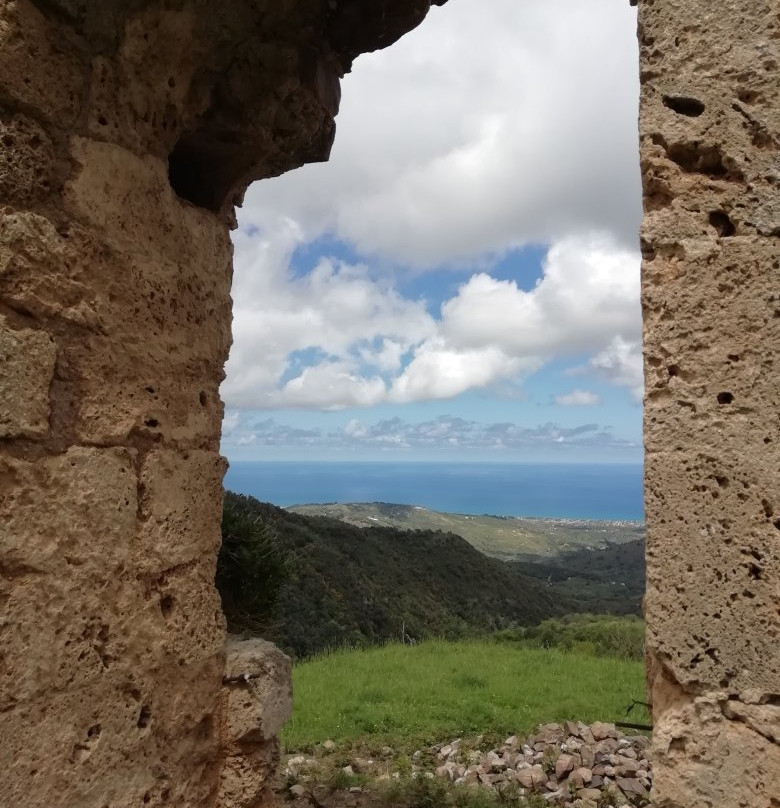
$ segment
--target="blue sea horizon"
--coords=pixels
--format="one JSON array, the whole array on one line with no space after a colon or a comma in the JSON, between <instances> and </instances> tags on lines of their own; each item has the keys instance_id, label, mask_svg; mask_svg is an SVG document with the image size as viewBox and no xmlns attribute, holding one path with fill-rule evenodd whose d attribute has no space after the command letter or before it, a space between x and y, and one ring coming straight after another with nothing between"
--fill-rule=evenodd
<instances>
[{"instance_id":1,"label":"blue sea horizon","mask_svg":"<svg viewBox=\"0 0 780 808\"><path fill-rule=\"evenodd\" d=\"M437 511L475 515L513 516L538 518L643 522L642 464L479 463L348 461L236 461L231 463L225 479L226 489L283 507L299 504L377 502L420 506Z\"/></svg>"}]
</instances>

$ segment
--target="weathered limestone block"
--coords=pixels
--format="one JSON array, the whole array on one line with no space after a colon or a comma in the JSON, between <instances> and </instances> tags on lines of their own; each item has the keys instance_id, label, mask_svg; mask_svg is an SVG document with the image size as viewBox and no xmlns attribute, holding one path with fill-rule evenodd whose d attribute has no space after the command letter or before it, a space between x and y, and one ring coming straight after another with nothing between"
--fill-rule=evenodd
<instances>
[{"instance_id":1,"label":"weathered limestone block","mask_svg":"<svg viewBox=\"0 0 780 808\"><path fill-rule=\"evenodd\" d=\"M4 481L0 510L0 596L4 605L0 621L0 710L41 693L82 685L100 677L112 659L120 659L144 625L128 612L147 608L137 583L122 576L136 525L136 484L131 455L126 449L99 449L73 448L64 454L31 462L9 458L0 461L0 475ZM148 636L138 639L135 649L148 647Z\"/></svg>"},{"instance_id":2,"label":"weathered limestone block","mask_svg":"<svg viewBox=\"0 0 780 808\"><path fill-rule=\"evenodd\" d=\"M221 496L222 481L227 465L225 460L211 452L193 450L184 454L163 450L153 450L144 458L139 475L141 495L139 504L140 522L133 548L134 567L141 572L153 574L191 563L202 557L214 558L218 550L220 531L220 515L210 504Z\"/></svg>"},{"instance_id":3,"label":"weathered limestone block","mask_svg":"<svg viewBox=\"0 0 780 808\"><path fill-rule=\"evenodd\" d=\"M29 203L47 195L54 185L55 160L52 143L42 127L33 120L20 115L14 115L6 119L0 116L0 136L5 148L0 154L0 196L24 203Z\"/></svg>"},{"instance_id":4,"label":"weathered limestone block","mask_svg":"<svg viewBox=\"0 0 780 808\"><path fill-rule=\"evenodd\" d=\"M728 699L725 693L710 693L692 698L673 683L659 677L653 689L654 709L663 711L664 720L653 732L653 792L674 805L687 806L709 805L718 806L771 806L773 798L780 793L780 747L778 743L779 707L771 704L746 705ZM745 709L751 710L751 720L745 720ZM739 705L735 713L732 705Z\"/></svg>"},{"instance_id":5,"label":"weathered limestone block","mask_svg":"<svg viewBox=\"0 0 780 808\"><path fill-rule=\"evenodd\" d=\"M249 808L268 796L268 777L276 768L279 758L278 735L291 713L291 661L276 646L263 640L230 638L226 647L225 684L223 690L223 713L222 742L225 758L221 773L218 804L220 808Z\"/></svg>"},{"instance_id":6,"label":"weathered limestone block","mask_svg":"<svg viewBox=\"0 0 780 808\"><path fill-rule=\"evenodd\" d=\"M639 4L642 83L640 134L646 214L642 230L646 397L645 404L647 556L646 618L648 622L649 688L653 703L654 804L660 808L751 806L765 808L780 794L780 752L775 727L780 689L780 618L776 583L780 574L780 486L778 354L780 350L780 206L778 196L780 129L780 90L777 9L762 0L709 4L699 0L648 0Z\"/></svg>"},{"instance_id":7,"label":"weathered limestone block","mask_svg":"<svg viewBox=\"0 0 780 808\"><path fill-rule=\"evenodd\" d=\"M97 292L88 285L90 269L101 265L101 248L83 229L72 223L60 234L52 220L36 213L25 211L4 212L0 208L0 294L5 302L14 309L40 320L59 319L80 327L91 329L101 328L102 301L98 299Z\"/></svg>"},{"instance_id":8,"label":"weathered limestone block","mask_svg":"<svg viewBox=\"0 0 780 808\"><path fill-rule=\"evenodd\" d=\"M10 329L6 318L0 315L0 437L33 436L46 434L49 426L49 391L53 375L56 358L56 346L49 333L30 329Z\"/></svg>"},{"instance_id":9,"label":"weathered limestone block","mask_svg":"<svg viewBox=\"0 0 780 808\"><path fill-rule=\"evenodd\" d=\"M238 688L235 681L225 685L225 693L228 704L225 725L225 738L228 744L240 744L274 740L291 715L291 686L290 682L291 660L272 643L257 638L247 639L230 637L226 644L225 678L230 680L247 675L248 679Z\"/></svg>"},{"instance_id":10,"label":"weathered limestone block","mask_svg":"<svg viewBox=\"0 0 780 808\"><path fill-rule=\"evenodd\" d=\"M77 139L72 146L82 169L69 181L65 196L67 208L98 231L109 248L125 255L126 272L112 272L110 266L97 266L91 286L99 293L101 329L68 347L66 353L72 373L80 379L80 416L77 428L81 439L104 442L126 439L133 432L177 442L181 446L216 449L222 411L217 392L229 343L229 296L231 245L223 221L183 202L170 189L166 164L153 157L139 158L114 145ZM116 195L123 200L120 209L110 203Z\"/></svg>"},{"instance_id":11,"label":"weathered limestone block","mask_svg":"<svg viewBox=\"0 0 780 808\"><path fill-rule=\"evenodd\" d=\"M779 512L773 511L764 482L780 469L780 453L777 449L749 460L735 450L715 452L704 448L688 452L669 451L648 453L646 501L648 521L656 526L656 536L648 549L647 604L654 618L648 630L649 642L679 683L696 690L702 684L736 694L757 688L769 693L780 693L780 670L777 646L777 592L772 582L780 580L780 561L776 540ZM679 531L687 537L682 547L678 539ZM683 503L679 499L683 490L687 495Z\"/></svg>"},{"instance_id":12,"label":"weathered limestone block","mask_svg":"<svg viewBox=\"0 0 780 808\"><path fill-rule=\"evenodd\" d=\"M0 765L4 771L3 803L43 808L54 806L105 805L127 808L142 805L175 805L190 808L212 804L215 794L217 749L213 727L213 701L202 683L221 676L220 660L213 658L191 668L174 666L149 672L110 670L87 685L65 690L56 699L48 692L4 712L4 742L0 748Z\"/></svg>"},{"instance_id":13,"label":"weathered limestone block","mask_svg":"<svg viewBox=\"0 0 780 808\"><path fill-rule=\"evenodd\" d=\"M45 118L46 122L66 131L73 125L80 110L84 88L85 64L69 30L63 27L60 20L48 17L36 8L35 4L26 0L0 0L0 73L4 95L9 95L11 100Z\"/></svg>"},{"instance_id":14,"label":"weathered limestone block","mask_svg":"<svg viewBox=\"0 0 780 808\"><path fill-rule=\"evenodd\" d=\"M1 460L4 480L3 497L0 503L0 537L4 562L8 568L43 573L59 573L68 565L81 568L88 564L117 571L127 557L136 522L136 484L132 453L125 449L100 449L73 447L64 454L29 462L8 457ZM26 541L26 531L35 537L35 541Z\"/></svg>"}]
</instances>

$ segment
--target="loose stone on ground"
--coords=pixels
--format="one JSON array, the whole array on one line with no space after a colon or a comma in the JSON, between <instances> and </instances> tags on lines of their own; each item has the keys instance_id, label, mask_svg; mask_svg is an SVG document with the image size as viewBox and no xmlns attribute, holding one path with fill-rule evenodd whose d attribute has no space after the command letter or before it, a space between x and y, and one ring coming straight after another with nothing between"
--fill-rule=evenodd
<instances>
[{"instance_id":1,"label":"loose stone on ground","mask_svg":"<svg viewBox=\"0 0 780 808\"><path fill-rule=\"evenodd\" d=\"M590 725L570 721L541 725L533 735L521 740L515 734L493 749L483 749L460 738L413 753L411 778L432 777L443 779L456 786L478 786L502 793L528 797L538 795L557 808L629 808L647 805L652 781L652 768L649 756L649 739L642 735L624 735L614 724L597 722ZM399 778L402 774L395 767L393 752L388 746L377 759L355 756L350 764L341 768L342 774L350 776L359 774L380 782ZM298 755L288 759L284 772L288 783L314 782L322 761ZM329 740L321 746L328 755L336 750L336 744ZM290 796L302 796L298 793L289 788Z\"/></svg>"}]
</instances>

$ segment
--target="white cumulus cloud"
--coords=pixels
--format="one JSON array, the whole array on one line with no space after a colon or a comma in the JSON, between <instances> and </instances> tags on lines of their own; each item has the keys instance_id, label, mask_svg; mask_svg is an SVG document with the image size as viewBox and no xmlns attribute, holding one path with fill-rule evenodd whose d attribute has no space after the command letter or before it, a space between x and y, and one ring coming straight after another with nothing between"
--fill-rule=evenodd
<instances>
[{"instance_id":1,"label":"white cumulus cloud","mask_svg":"<svg viewBox=\"0 0 780 808\"><path fill-rule=\"evenodd\" d=\"M281 216L293 216L310 240L327 230L355 245L363 253L406 265L427 266L452 262L470 262L529 242L550 243L572 232L610 229L622 244L634 244L641 215L641 193L637 144L638 64L635 11L626 0L546 0L542 2L459 0L433 10L424 24L389 49L360 57L345 80L336 140L330 163L308 166L283 177L258 183L248 193L241 220L265 227Z\"/></svg>"},{"instance_id":2,"label":"white cumulus cloud","mask_svg":"<svg viewBox=\"0 0 780 808\"><path fill-rule=\"evenodd\" d=\"M636 124L638 89L635 10L624 0L547 0L543 4L510 0L457 0L433 11L425 23L387 51L361 56L346 80L333 159L251 187L235 235L234 340L222 393L229 407L248 409L314 408L326 410L448 398L479 388L515 387L552 360L577 356L577 373L594 375L641 393L638 229L641 213ZM472 273L435 313L399 292L393 273L454 266ZM507 251L531 244L549 246L539 282L530 290L497 276L492 267ZM325 251L308 272L294 267L296 251L322 237L348 246L359 258L342 259Z\"/></svg>"},{"instance_id":3,"label":"white cumulus cloud","mask_svg":"<svg viewBox=\"0 0 780 808\"><path fill-rule=\"evenodd\" d=\"M580 389L576 389L566 394L556 395L554 398L555 403L560 406L596 406L602 401L599 395L590 391L585 391Z\"/></svg>"},{"instance_id":4,"label":"white cumulus cloud","mask_svg":"<svg viewBox=\"0 0 780 808\"><path fill-rule=\"evenodd\" d=\"M366 267L324 259L307 275L295 278L287 267L297 237L291 229L286 252L254 237L242 236L237 243L237 275L234 314L234 343L222 392L230 406L269 409L289 407L329 409L449 398L505 381L520 381L555 357L593 353L591 361L572 372L594 374L637 393L641 390L638 254L615 243L605 233L568 237L550 247L539 282L527 292L512 281L498 280L484 272L473 274L441 308L440 318L431 317L422 302L403 298L389 282L372 279Z\"/></svg>"},{"instance_id":5,"label":"white cumulus cloud","mask_svg":"<svg viewBox=\"0 0 780 808\"><path fill-rule=\"evenodd\" d=\"M643 364L641 342L637 339L633 340L627 339L620 335L616 335L607 346L588 361L587 365L580 370L584 373L591 372L608 381L629 388L637 402L641 400L643 391Z\"/></svg>"}]
</instances>

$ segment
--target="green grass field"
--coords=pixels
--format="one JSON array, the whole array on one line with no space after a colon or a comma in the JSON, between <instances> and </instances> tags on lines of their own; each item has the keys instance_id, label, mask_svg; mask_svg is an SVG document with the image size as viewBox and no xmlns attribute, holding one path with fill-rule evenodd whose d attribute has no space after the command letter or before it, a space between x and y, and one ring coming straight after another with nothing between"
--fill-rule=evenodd
<instances>
[{"instance_id":1,"label":"green grass field","mask_svg":"<svg viewBox=\"0 0 780 808\"><path fill-rule=\"evenodd\" d=\"M570 719L591 722L620 720L631 701L644 698L644 669L641 662L556 650L536 650L487 641L432 641L413 646L389 645L368 650L331 652L295 666L293 673L294 702L293 715L282 736L286 751L308 750L329 738L339 743L372 748L387 744L397 750L411 751L422 745L481 734L501 736L531 732L539 723ZM634 711L629 721L648 722L647 713Z\"/></svg>"}]
</instances>

